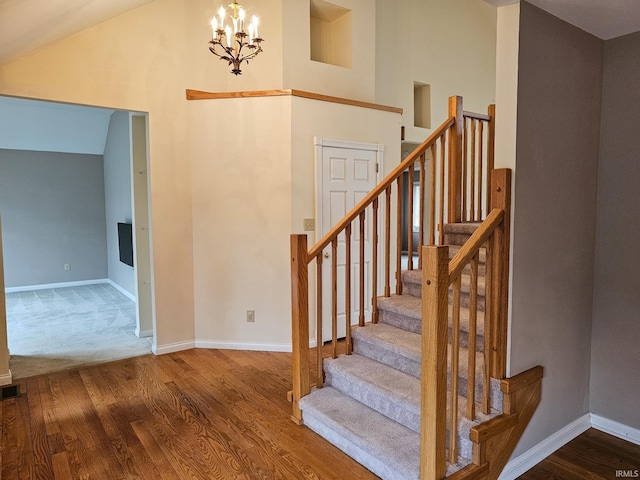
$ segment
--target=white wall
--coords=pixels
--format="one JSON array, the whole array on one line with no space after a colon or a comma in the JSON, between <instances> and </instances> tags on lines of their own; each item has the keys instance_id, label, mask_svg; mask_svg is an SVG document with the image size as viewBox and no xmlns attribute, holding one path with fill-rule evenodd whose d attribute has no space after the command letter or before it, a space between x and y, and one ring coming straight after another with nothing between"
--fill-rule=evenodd
<instances>
[{"instance_id":1,"label":"white wall","mask_svg":"<svg viewBox=\"0 0 640 480\"><path fill-rule=\"evenodd\" d=\"M131 129L129 112L118 111L111 115L104 152L104 180L107 248L108 278L135 297L135 277L134 268L120 262L117 222L132 223L132 193L131 178L132 174L131 155Z\"/></svg>"},{"instance_id":2,"label":"white wall","mask_svg":"<svg viewBox=\"0 0 640 480\"><path fill-rule=\"evenodd\" d=\"M496 77L496 27L497 9L483 0L464 0L453 2L449 0L406 0L402 2L391 0L376 0L376 36L375 40L376 56L376 102L400 107L404 109L403 121L407 141L421 142L448 117L448 97L455 95L464 96L464 110L486 113L488 105L494 101ZM414 127L413 81L431 85L431 129Z\"/></svg>"}]
</instances>

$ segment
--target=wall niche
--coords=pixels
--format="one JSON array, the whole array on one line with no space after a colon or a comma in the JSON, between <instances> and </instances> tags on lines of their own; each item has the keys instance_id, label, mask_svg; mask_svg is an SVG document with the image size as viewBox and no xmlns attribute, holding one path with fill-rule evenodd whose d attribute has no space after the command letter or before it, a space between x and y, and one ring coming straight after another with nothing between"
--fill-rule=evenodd
<instances>
[{"instance_id":1,"label":"wall niche","mask_svg":"<svg viewBox=\"0 0 640 480\"><path fill-rule=\"evenodd\" d=\"M352 33L352 10L321 0L310 0L310 41L311 49L310 56L311 60L346 68L352 68L352 52L353 48Z\"/></svg>"}]
</instances>

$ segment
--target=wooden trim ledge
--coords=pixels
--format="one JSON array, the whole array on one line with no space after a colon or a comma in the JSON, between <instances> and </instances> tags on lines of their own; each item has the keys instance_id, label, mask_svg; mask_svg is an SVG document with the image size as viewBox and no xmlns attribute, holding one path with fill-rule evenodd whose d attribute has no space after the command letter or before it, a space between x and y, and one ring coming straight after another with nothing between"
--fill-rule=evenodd
<instances>
[{"instance_id":1,"label":"wooden trim ledge","mask_svg":"<svg viewBox=\"0 0 640 480\"><path fill-rule=\"evenodd\" d=\"M236 98L266 97L273 96L291 96L347 105L377 110L401 114L403 113L403 109L399 108L337 97L307 92L299 90L290 89L228 92L208 92L186 89L186 100L193 100L223 99Z\"/></svg>"}]
</instances>

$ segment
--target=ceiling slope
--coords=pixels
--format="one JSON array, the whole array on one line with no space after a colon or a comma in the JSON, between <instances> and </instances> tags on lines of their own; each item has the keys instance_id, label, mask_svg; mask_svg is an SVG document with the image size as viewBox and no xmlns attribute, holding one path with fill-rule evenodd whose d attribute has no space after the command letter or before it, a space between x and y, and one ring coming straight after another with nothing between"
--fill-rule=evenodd
<instances>
[{"instance_id":1,"label":"ceiling slope","mask_svg":"<svg viewBox=\"0 0 640 480\"><path fill-rule=\"evenodd\" d=\"M43 46L50 44L147 3L153 0L0 0L0 65Z\"/></svg>"}]
</instances>

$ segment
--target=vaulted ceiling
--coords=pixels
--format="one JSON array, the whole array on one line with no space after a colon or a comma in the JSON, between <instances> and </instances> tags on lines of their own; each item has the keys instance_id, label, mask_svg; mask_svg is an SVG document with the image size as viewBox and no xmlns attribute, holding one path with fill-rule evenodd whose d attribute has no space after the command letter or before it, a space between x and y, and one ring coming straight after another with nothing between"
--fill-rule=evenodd
<instances>
[{"instance_id":1,"label":"vaulted ceiling","mask_svg":"<svg viewBox=\"0 0 640 480\"><path fill-rule=\"evenodd\" d=\"M143 5L154 0L0 0L0 65L27 53ZM640 31L640 11L639 0L528 0L533 4L564 20L605 40L630 33ZM503 5L516 2L518 0L485 0L495 5Z\"/></svg>"}]
</instances>

